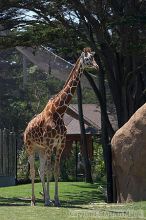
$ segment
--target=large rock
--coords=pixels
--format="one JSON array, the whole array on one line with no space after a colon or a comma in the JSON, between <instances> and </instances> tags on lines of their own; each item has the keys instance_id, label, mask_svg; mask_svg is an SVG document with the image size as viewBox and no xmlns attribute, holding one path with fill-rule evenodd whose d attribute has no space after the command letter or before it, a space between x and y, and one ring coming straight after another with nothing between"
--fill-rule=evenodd
<instances>
[{"instance_id":1,"label":"large rock","mask_svg":"<svg viewBox=\"0 0 146 220\"><path fill-rule=\"evenodd\" d=\"M146 200L146 103L140 108L139 108L124 126L121 127L115 134L112 140L112 145L113 167L113 173L115 177L116 181L117 192L118 202L124 202L137 201Z\"/></svg>"}]
</instances>

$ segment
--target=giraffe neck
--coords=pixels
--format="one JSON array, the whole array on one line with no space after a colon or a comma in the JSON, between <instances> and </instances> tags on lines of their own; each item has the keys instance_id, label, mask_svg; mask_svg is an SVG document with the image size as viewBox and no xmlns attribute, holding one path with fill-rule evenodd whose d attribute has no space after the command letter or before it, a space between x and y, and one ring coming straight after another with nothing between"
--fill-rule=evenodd
<instances>
[{"instance_id":1,"label":"giraffe neck","mask_svg":"<svg viewBox=\"0 0 146 220\"><path fill-rule=\"evenodd\" d=\"M55 111L63 117L64 114L69 105L71 100L80 81L81 76L83 72L83 70L81 66L80 59L78 59L67 80L63 88L55 97L53 101L53 103L55 107Z\"/></svg>"}]
</instances>

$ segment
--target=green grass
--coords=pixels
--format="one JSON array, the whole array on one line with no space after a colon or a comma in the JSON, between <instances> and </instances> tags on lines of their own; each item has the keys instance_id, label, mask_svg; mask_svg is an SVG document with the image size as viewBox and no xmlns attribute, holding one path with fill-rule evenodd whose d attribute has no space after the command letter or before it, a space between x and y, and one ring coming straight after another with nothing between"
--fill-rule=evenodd
<instances>
[{"instance_id":1,"label":"green grass","mask_svg":"<svg viewBox=\"0 0 146 220\"><path fill-rule=\"evenodd\" d=\"M92 202L103 201L104 201L105 198L102 192L100 185L96 184L89 184L82 182L60 182L59 185L59 193L60 199L62 206L68 206L79 205L88 204ZM0 188L0 205L15 205L19 206L24 205L29 205L30 201L31 193L31 187L30 183L25 185L21 185L13 187L6 187ZM36 205L39 206L43 206L43 201L42 197L39 193L43 190L40 183L36 183L35 185ZM51 196L52 201L54 197L54 182L50 183L51 187L50 188Z\"/></svg>"},{"instance_id":2,"label":"green grass","mask_svg":"<svg viewBox=\"0 0 146 220\"><path fill-rule=\"evenodd\" d=\"M60 182L59 185L60 199L62 207L59 208L55 207L44 207L43 200L40 194L38 193L42 191L40 182L35 184L36 203L36 207L30 207L31 186L30 184L11 187L6 187L0 188L0 220L53 220L67 220L65 219L73 220L77 219L79 220L83 219L87 220L98 219L129 219L129 217L136 217L130 219L138 219L138 217L146 216L146 202L134 203L123 205L110 204L106 204L104 201L105 198L103 194L103 191L99 184L89 184L81 182ZM54 187L54 183L51 183L51 197L53 200Z\"/></svg>"}]
</instances>

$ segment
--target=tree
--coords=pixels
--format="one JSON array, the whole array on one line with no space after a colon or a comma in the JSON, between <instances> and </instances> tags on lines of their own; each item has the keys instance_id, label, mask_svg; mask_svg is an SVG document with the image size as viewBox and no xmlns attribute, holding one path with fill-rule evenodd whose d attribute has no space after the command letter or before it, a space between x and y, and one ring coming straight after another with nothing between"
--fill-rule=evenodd
<instances>
[{"instance_id":1,"label":"tree","mask_svg":"<svg viewBox=\"0 0 146 220\"><path fill-rule=\"evenodd\" d=\"M146 2L136 0L133 4L133 0L123 1L112 1L106 2L94 0L90 1L68 0L56 1L8 1L8 3L1 1L1 23L5 28L12 29L11 36L1 37L1 42L8 44L8 47L11 41L12 45L35 45L48 42L58 48L64 49L65 47L64 55L69 54L69 52L76 53L76 49L78 50L87 43L94 48L97 53L97 58L100 62L100 69L105 72L113 98L116 109L119 127L123 125L138 107L145 102L145 95L144 91L145 87L145 79L144 75L145 61L144 57L145 47L145 31L144 33L145 12ZM32 19L28 19L28 16L23 16L31 10ZM20 16L13 16L17 14Z\"/></svg>"},{"instance_id":2,"label":"tree","mask_svg":"<svg viewBox=\"0 0 146 220\"><path fill-rule=\"evenodd\" d=\"M108 107L106 97L101 94L105 86L103 82L107 79L112 96L117 115L118 127L121 127L130 117L146 100L145 89L146 85L145 68L146 64L145 59L146 45L145 26L146 18L145 14L146 8L146 2L137 0L118 0L103 1L99 0L72 0L63 0L43 1L45 0L36 1L10 0L6 2L2 0L0 4L1 12L1 24L6 30L11 28L11 32L6 36L0 36L0 47L22 45L27 45L36 46L42 44L46 44L55 48L61 54L68 59L78 55L84 45L88 45L95 49L96 55L96 59L99 64L99 82L102 87L100 90L96 87L96 94L99 98L102 112L103 130L108 140L106 142L110 141L114 133L107 114ZM32 20L23 15L29 15L31 10Z\"/></svg>"},{"instance_id":3,"label":"tree","mask_svg":"<svg viewBox=\"0 0 146 220\"><path fill-rule=\"evenodd\" d=\"M6 50L0 51L0 70L1 68L0 77L0 129L5 127L10 129L14 128L17 133L21 133L24 129L26 127L26 123L37 113L41 111L43 106L45 105L49 98L61 89L64 84L58 80L58 81L46 74L38 70L36 66L33 65L29 62L27 62L28 81L26 84L24 89L23 84L23 73L22 56L17 50L13 49L8 49Z\"/></svg>"},{"instance_id":4,"label":"tree","mask_svg":"<svg viewBox=\"0 0 146 220\"><path fill-rule=\"evenodd\" d=\"M86 134L84 123L83 115L82 102L82 94L80 82L77 87L77 90L78 104L79 118L81 134L81 140L83 147L83 154L84 162L85 172L85 176L86 182L93 183L91 172L91 165L88 154L88 147L87 143Z\"/></svg>"}]
</instances>

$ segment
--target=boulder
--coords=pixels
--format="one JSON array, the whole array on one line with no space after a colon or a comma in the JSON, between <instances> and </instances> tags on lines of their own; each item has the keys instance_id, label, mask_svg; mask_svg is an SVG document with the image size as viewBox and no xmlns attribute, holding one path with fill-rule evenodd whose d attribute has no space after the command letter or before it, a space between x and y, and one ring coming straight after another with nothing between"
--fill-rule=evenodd
<instances>
[{"instance_id":1,"label":"boulder","mask_svg":"<svg viewBox=\"0 0 146 220\"><path fill-rule=\"evenodd\" d=\"M117 191L117 202L126 202L146 200L146 104L145 104L137 110L132 116L127 123L126 123L117 131L113 137L111 142L112 146L113 168L113 175L115 180Z\"/></svg>"}]
</instances>

